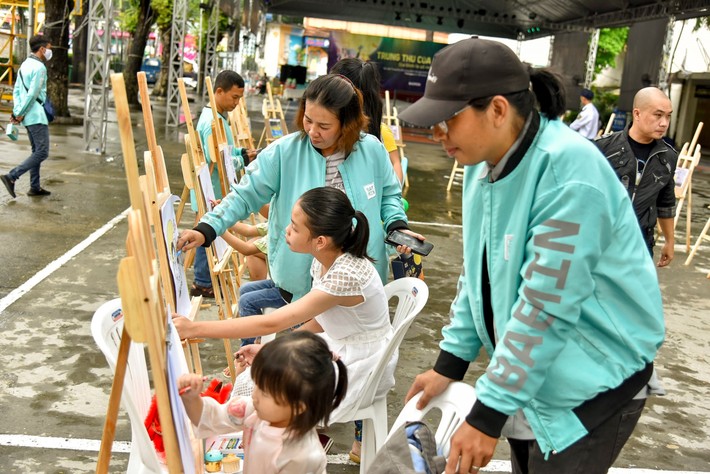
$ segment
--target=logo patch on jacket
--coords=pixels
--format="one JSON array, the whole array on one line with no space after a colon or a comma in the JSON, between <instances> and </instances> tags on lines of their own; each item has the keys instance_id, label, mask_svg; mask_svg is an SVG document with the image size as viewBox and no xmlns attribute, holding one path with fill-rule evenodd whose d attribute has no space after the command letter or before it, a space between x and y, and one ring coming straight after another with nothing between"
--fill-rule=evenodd
<instances>
[{"instance_id":1,"label":"logo patch on jacket","mask_svg":"<svg viewBox=\"0 0 710 474\"><path fill-rule=\"evenodd\" d=\"M364 190L368 199L373 199L376 195L376 191L374 183L370 183L364 186Z\"/></svg>"},{"instance_id":2,"label":"logo patch on jacket","mask_svg":"<svg viewBox=\"0 0 710 474\"><path fill-rule=\"evenodd\" d=\"M508 261L510 256L509 253L510 246L512 242L513 238L513 234L506 234L504 237L504 261Z\"/></svg>"}]
</instances>

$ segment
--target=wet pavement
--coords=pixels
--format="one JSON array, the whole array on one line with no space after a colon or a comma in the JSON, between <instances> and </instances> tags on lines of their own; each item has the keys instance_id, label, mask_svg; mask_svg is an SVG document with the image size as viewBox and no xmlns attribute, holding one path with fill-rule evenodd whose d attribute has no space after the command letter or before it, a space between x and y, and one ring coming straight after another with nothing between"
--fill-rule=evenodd
<instances>
[{"instance_id":1,"label":"wet pavement","mask_svg":"<svg viewBox=\"0 0 710 474\"><path fill-rule=\"evenodd\" d=\"M93 473L112 380L108 365L90 335L90 321L94 311L104 302L117 296L116 273L119 260L125 255L126 220L118 217L129 205L116 124L111 122L106 156L86 153L81 126L51 125L51 157L42 165L42 185L54 193L46 198L27 197L28 177L24 176L17 184L18 197L14 200L0 187L0 234L4 243L0 255L0 462L0 473ZM669 395L650 399L639 425L615 465L619 467L710 472L710 405L710 281L704 277L710 270L710 245L705 244L690 266L684 266L684 245L677 246L676 258L670 268L659 270L668 328L667 338L656 363L664 382ZM461 188L456 183L449 194L445 190L452 163L438 146L411 140L407 147L410 188L406 191L412 228L426 235L436 248L425 261L426 281L431 291L428 304L414 323L401 347L396 386L388 396L390 424L402 407L402 401L414 375L430 367L436 356L441 327L446 321L461 262ZM164 149L173 194L180 194L182 187L179 159L185 148L176 137L163 135L164 105L154 100L154 113L159 143ZM694 178L693 235L697 234L710 216L710 163L706 159ZM358 473L358 467L345 461L353 432L349 423L331 427L334 440L328 471L334 473ZM30 153L25 129L17 143L0 137L0 173L5 173ZM205 374L217 376L225 364L221 341L206 342L201 349ZM140 111L132 114L139 157L147 147ZM111 472L125 472L128 454L115 451L111 464ZM121 413L116 435L118 441L131 440L127 418ZM80 117L83 98L78 90L70 95L73 113ZM472 381L483 372L485 360L472 365L466 380ZM507 445L502 441L494 459L507 460ZM681 220L675 237L680 245L685 230ZM260 99L249 99L249 110L260 110ZM214 309L203 311L203 318L217 318ZM506 473L505 463L496 463L491 469ZM255 138L263 126L254 115ZM295 104L285 104L289 116L293 115ZM184 217L182 227L188 227L191 215Z\"/></svg>"}]
</instances>

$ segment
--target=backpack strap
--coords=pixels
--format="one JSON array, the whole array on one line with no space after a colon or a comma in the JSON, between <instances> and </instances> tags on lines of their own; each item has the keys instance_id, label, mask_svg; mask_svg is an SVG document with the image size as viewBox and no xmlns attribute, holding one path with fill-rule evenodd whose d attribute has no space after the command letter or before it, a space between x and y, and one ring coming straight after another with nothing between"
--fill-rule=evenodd
<instances>
[{"instance_id":1,"label":"backpack strap","mask_svg":"<svg viewBox=\"0 0 710 474\"><path fill-rule=\"evenodd\" d=\"M22 76L21 70L20 72L18 69L18 75L22 83L24 88L25 88L27 93L29 93L29 90L26 85ZM37 96L36 101L42 106L44 106L44 104Z\"/></svg>"}]
</instances>

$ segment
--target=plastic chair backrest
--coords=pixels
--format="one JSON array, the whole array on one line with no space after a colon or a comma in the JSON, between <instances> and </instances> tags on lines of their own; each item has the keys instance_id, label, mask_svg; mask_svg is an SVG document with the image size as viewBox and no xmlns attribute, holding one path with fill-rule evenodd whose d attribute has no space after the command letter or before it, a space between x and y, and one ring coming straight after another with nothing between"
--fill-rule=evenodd
<instances>
[{"instance_id":1,"label":"plastic chair backrest","mask_svg":"<svg viewBox=\"0 0 710 474\"><path fill-rule=\"evenodd\" d=\"M158 473L166 471L160 463L144 425L151 401L151 391L143 344L131 342L121 400L123 406L129 416L132 435L132 446L128 472L153 472ZM123 314L121 310L121 302L119 298L107 302L97 309L92 319L91 326L92 335L97 345L106 358L110 368L115 373L117 359L124 323Z\"/></svg>"},{"instance_id":2,"label":"plastic chair backrest","mask_svg":"<svg viewBox=\"0 0 710 474\"><path fill-rule=\"evenodd\" d=\"M433 398L423 410L417 410L416 405L422 394L422 391L416 395L405 405L395 421L387 437L388 440L396 430L407 422L422 420L426 413L433 409L441 410L441 418L435 434L436 444L446 458L450 450L450 439L458 428L464 421L476 399L475 387L463 382L452 382L443 393Z\"/></svg>"},{"instance_id":3,"label":"plastic chair backrest","mask_svg":"<svg viewBox=\"0 0 710 474\"><path fill-rule=\"evenodd\" d=\"M428 299L429 291L427 286L421 279L406 277L390 282L384 287L388 300L397 295L399 299L392 321L394 333L390 341L386 347L378 363L368 377L367 386L360 399L360 403L353 409L356 411L373 403L378 387L392 356L398 349L409 327L426 303Z\"/></svg>"},{"instance_id":4,"label":"plastic chair backrest","mask_svg":"<svg viewBox=\"0 0 710 474\"><path fill-rule=\"evenodd\" d=\"M398 301L392 321L392 325L395 330L401 325L404 319L414 314L418 314L426 303L428 299L429 291L427 285L420 279L409 277L405 277L393 281L384 286L384 288L388 301L397 296Z\"/></svg>"}]
</instances>

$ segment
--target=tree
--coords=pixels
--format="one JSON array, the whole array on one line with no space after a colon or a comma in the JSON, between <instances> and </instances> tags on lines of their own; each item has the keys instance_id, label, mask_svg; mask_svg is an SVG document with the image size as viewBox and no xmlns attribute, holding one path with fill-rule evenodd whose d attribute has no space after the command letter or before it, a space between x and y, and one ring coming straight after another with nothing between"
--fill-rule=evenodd
<instances>
[{"instance_id":1,"label":"tree","mask_svg":"<svg viewBox=\"0 0 710 474\"><path fill-rule=\"evenodd\" d=\"M596 77L605 67L616 67L616 59L621 52L625 49L627 41L629 29L628 27L620 28L601 28L600 32L594 72Z\"/></svg>"},{"instance_id":2,"label":"tree","mask_svg":"<svg viewBox=\"0 0 710 474\"><path fill-rule=\"evenodd\" d=\"M46 0L45 5L45 22L44 35L51 44L53 53L52 59L46 63L48 73L47 88L48 95L54 106L56 117L70 117L68 106L68 71L69 63L68 54L71 13L74 6L74 1Z\"/></svg>"},{"instance_id":3,"label":"tree","mask_svg":"<svg viewBox=\"0 0 710 474\"><path fill-rule=\"evenodd\" d=\"M72 82L81 84L85 84L86 67L88 40L88 16L89 2L84 1L82 5L82 11L75 17L72 47Z\"/></svg>"},{"instance_id":4,"label":"tree","mask_svg":"<svg viewBox=\"0 0 710 474\"><path fill-rule=\"evenodd\" d=\"M131 0L125 11L121 15L121 23L123 28L132 34L129 46L129 52L123 72L128 103L132 105L138 105L138 93L137 74L140 70L142 63L145 49L150 32L151 27L155 20L155 12L151 6L151 0Z\"/></svg>"},{"instance_id":5,"label":"tree","mask_svg":"<svg viewBox=\"0 0 710 474\"><path fill-rule=\"evenodd\" d=\"M157 18L156 23L159 30L159 35L162 47L161 60L161 70L160 75L153 89L152 95L158 97L166 97L168 86L170 62L170 53L172 38L172 30L173 12L174 0L155 0L151 3L153 8L157 13ZM187 22L190 26L190 31L195 31L199 35L199 23L195 24L191 19L199 17L202 13L199 0L188 0Z\"/></svg>"},{"instance_id":6,"label":"tree","mask_svg":"<svg viewBox=\"0 0 710 474\"><path fill-rule=\"evenodd\" d=\"M156 22L162 47L161 60L161 69L160 74L156 81L152 95L158 97L165 97L167 94L167 88L168 82L171 41L172 36L173 0L154 0L151 5L156 12Z\"/></svg>"}]
</instances>

